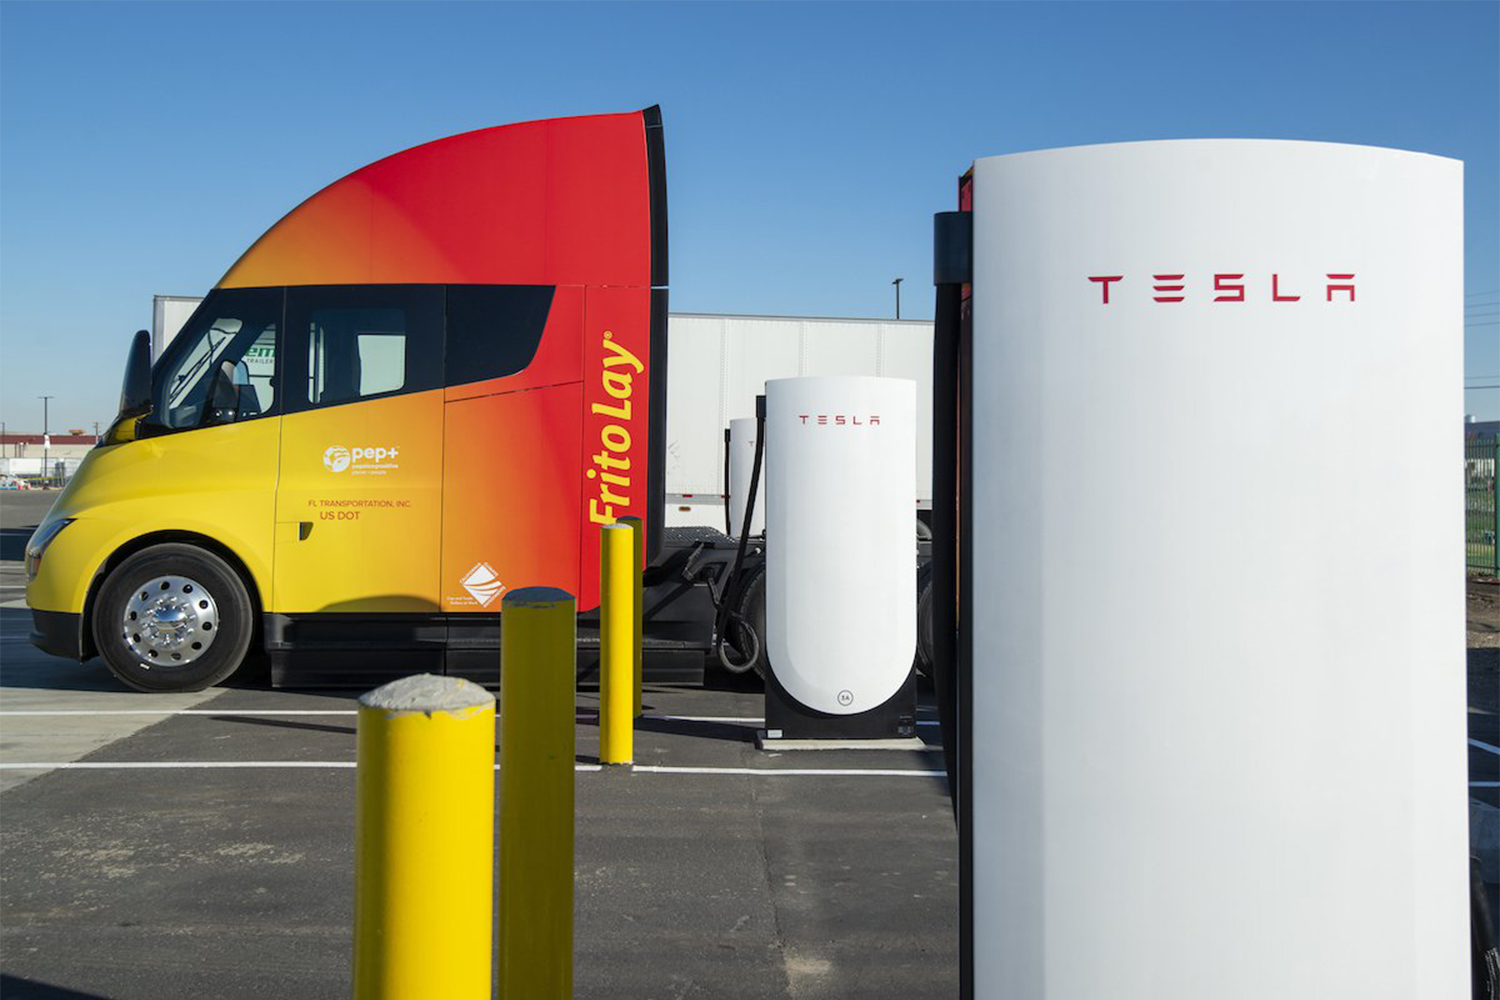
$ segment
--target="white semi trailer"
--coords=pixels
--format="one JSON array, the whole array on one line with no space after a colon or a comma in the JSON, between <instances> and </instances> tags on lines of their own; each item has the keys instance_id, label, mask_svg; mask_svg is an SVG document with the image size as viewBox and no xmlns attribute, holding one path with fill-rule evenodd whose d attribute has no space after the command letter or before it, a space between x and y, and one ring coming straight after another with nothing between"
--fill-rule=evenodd
<instances>
[{"instance_id":1,"label":"white semi trailer","mask_svg":"<svg viewBox=\"0 0 1500 1000\"><path fill-rule=\"evenodd\" d=\"M756 396L764 393L766 380L805 376L879 376L911 379L917 383L918 443L914 510L931 508L931 431L932 321L682 313L669 316L666 482L666 525L725 527L725 430L731 419L753 417ZM152 343L158 357L201 300L189 296L154 296Z\"/></svg>"}]
</instances>

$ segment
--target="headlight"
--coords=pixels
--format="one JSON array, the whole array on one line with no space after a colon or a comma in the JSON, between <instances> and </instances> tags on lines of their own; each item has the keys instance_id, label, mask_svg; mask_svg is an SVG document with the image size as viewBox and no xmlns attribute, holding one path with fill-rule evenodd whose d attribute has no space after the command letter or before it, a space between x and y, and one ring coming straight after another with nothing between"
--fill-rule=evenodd
<instances>
[{"instance_id":1,"label":"headlight","mask_svg":"<svg viewBox=\"0 0 1500 1000\"><path fill-rule=\"evenodd\" d=\"M27 544L25 554L26 574L28 582L36 578L42 558L47 548L60 532L76 519L70 518L64 518L44 523L38 527Z\"/></svg>"}]
</instances>

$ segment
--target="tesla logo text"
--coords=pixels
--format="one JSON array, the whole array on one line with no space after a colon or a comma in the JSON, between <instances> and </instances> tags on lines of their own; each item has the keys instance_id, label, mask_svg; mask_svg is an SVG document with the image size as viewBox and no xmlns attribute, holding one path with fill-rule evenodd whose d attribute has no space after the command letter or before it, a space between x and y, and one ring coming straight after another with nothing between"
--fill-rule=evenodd
<instances>
[{"instance_id":1,"label":"tesla logo text","mask_svg":"<svg viewBox=\"0 0 1500 1000\"><path fill-rule=\"evenodd\" d=\"M634 376L644 372L644 365L631 351L614 341L612 331L605 331L603 335L602 387L612 402L593 402L591 412L612 420L600 429L600 451L591 457L592 466L586 470L586 477L597 482L599 492L589 500L590 521L597 523L612 523L615 519L615 507L629 507L632 478L630 452L632 440L633 405L632 400Z\"/></svg>"},{"instance_id":2,"label":"tesla logo text","mask_svg":"<svg viewBox=\"0 0 1500 1000\"><path fill-rule=\"evenodd\" d=\"M799 420L804 425L810 424L832 426L874 426L880 424L881 420L880 415L816 414L799 414Z\"/></svg>"},{"instance_id":3,"label":"tesla logo text","mask_svg":"<svg viewBox=\"0 0 1500 1000\"><path fill-rule=\"evenodd\" d=\"M1247 302L1247 289L1258 299L1267 298L1273 302L1296 302L1302 300L1303 293L1284 281L1278 273L1271 273L1268 284L1262 279L1247 280L1246 272L1213 274L1211 287L1196 288L1196 294L1216 302ZM1189 297L1191 286L1186 273L1157 273L1151 275L1148 283L1152 301L1160 303L1182 303ZM1341 301L1355 302L1354 273L1325 273L1321 288L1326 302L1334 302L1336 294ZM1128 281L1125 275L1089 275L1087 280L1099 286L1101 305L1112 305L1112 286L1119 284L1113 291L1118 294L1142 282ZM1313 282L1314 299L1319 286Z\"/></svg>"}]
</instances>

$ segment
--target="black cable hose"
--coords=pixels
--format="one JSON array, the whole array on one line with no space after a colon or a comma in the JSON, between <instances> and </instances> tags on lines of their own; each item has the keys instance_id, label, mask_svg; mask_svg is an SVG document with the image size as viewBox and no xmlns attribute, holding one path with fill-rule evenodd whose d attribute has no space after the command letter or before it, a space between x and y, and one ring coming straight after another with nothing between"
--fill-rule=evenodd
<instances>
[{"instance_id":1,"label":"black cable hose","mask_svg":"<svg viewBox=\"0 0 1500 1000\"><path fill-rule=\"evenodd\" d=\"M747 673L759 656L761 640L744 616L730 610L727 598L741 572L749 535L748 529L756 501L763 460L765 410L764 397L757 398L757 432L751 479L746 496L746 503L741 520L736 556L721 592L724 598L717 604L715 624L715 651L724 667L733 674ZM749 636L755 651L739 664L731 663L724 653L725 632L731 614L738 620L742 634Z\"/></svg>"},{"instance_id":2,"label":"black cable hose","mask_svg":"<svg viewBox=\"0 0 1500 1000\"><path fill-rule=\"evenodd\" d=\"M730 504L730 481L731 459L730 455L731 439L731 428L725 428L724 436L723 491L725 534L730 535L732 531L732 526Z\"/></svg>"}]
</instances>

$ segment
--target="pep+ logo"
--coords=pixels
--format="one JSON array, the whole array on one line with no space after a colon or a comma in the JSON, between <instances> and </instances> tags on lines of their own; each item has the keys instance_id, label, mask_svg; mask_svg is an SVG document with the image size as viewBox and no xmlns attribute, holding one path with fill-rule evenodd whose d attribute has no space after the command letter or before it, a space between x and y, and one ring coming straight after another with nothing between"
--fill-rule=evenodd
<instances>
[{"instance_id":1,"label":"pep+ logo","mask_svg":"<svg viewBox=\"0 0 1500 1000\"><path fill-rule=\"evenodd\" d=\"M341 473L348 471L355 475L383 475L392 470L398 469L399 448L395 446L359 446L349 447L336 445L325 448L322 459L325 468L332 473Z\"/></svg>"},{"instance_id":2,"label":"pep+ logo","mask_svg":"<svg viewBox=\"0 0 1500 1000\"><path fill-rule=\"evenodd\" d=\"M326 449L323 455L323 463L329 471L337 473L347 470L351 463L351 456L349 450L342 446L331 446Z\"/></svg>"}]
</instances>

